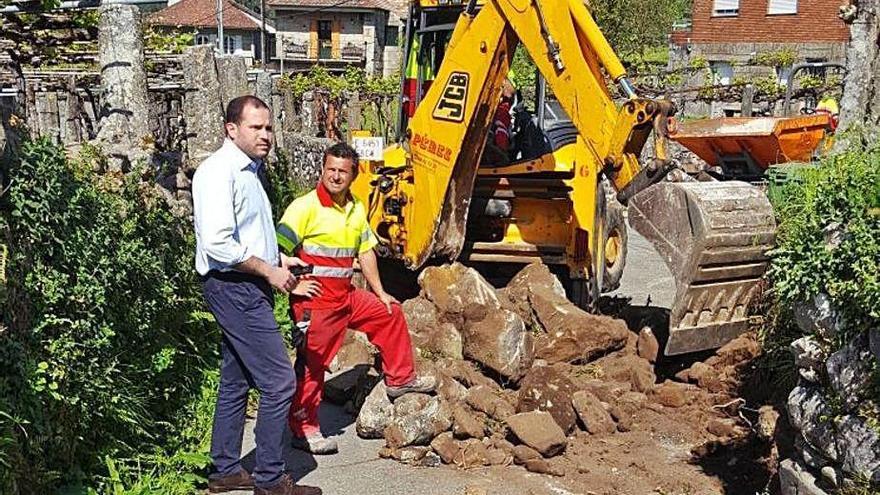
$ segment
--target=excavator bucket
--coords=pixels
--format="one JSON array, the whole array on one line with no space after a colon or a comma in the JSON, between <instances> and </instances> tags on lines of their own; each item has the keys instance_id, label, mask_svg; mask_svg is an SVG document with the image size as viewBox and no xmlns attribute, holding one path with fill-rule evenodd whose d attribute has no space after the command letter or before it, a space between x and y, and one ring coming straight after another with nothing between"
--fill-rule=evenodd
<instances>
[{"instance_id":1,"label":"excavator bucket","mask_svg":"<svg viewBox=\"0 0 880 495\"><path fill-rule=\"evenodd\" d=\"M662 182L648 188L634 196L629 203L629 218L631 226L651 242L664 260L676 281L676 295L670 314L669 337L665 350L667 356L717 348L749 328L748 307L759 291L760 281L768 265L767 251L774 246L776 225L770 202L761 190L744 182L725 181L721 182Z\"/></svg>"}]
</instances>

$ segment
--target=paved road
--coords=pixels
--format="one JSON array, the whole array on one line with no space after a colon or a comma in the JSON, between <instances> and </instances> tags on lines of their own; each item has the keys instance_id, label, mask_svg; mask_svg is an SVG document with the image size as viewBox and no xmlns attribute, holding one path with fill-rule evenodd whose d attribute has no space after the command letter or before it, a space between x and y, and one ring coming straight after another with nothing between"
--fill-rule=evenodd
<instances>
[{"instance_id":1,"label":"paved road","mask_svg":"<svg viewBox=\"0 0 880 495\"><path fill-rule=\"evenodd\" d=\"M571 495L579 492L564 488L564 479L535 475L520 469L483 468L464 471L445 466L436 468L414 468L394 461L378 458L377 452L384 445L384 440L363 440L357 437L352 418L336 406L325 404L321 411L321 423L328 434L336 435L339 442L341 453L333 456L313 456L291 449L287 453L287 463L300 484L322 487L324 495L492 495L511 494L515 495L538 494ZM670 274L657 254L646 240L630 229L627 263L621 286L614 296L631 298L630 305L637 307L651 306L668 307L675 293ZM244 452L249 452L245 460L246 467L252 467L254 441L251 421L245 433Z\"/></svg>"},{"instance_id":2,"label":"paved road","mask_svg":"<svg viewBox=\"0 0 880 495\"><path fill-rule=\"evenodd\" d=\"M662 259L649 242L631 228L628 229L628 249L625 268L620 288L611 295L631 298L630 304L634 306L651 306L665 308L669 308L673 301L675 293L674 281Z\"/></svg>"}]
</instances>

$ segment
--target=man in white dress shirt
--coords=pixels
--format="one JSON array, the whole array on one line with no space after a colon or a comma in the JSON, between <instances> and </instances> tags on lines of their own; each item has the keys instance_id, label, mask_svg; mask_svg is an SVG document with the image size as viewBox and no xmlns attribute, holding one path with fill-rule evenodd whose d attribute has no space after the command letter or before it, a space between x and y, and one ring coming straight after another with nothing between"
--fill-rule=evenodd
<instances>
[{"instance_id":1,"label":"man in white dress shirt","mask_svg":"<svg viewBox=\"0 0 880 495\"><path fill-rule=\"evenodd\" d=\"M256 495L270 494L297 495L321 492L315 488L296 486L285 470L282 448L288 413L295 389L295 373L273 312L273 288L284 293L293 292L297 282L288 269L300 261L279 253L270 203L261 183L260 170L271 148L273 133L270 110L264 102L252 95L232 99L227 108L225 122L226 138L222 147L200 165L193 179L194 220L197 244L195 266L203 281L203 292L209 308L222 328L222 354L221 377L213 427L211 453L215 471L209 478L209 491L213 493L253 489ZM240 458L248 391L253 386L261 393L256 428L256 463L253 476L241 467Z\"/></svg>"}]
</instances>

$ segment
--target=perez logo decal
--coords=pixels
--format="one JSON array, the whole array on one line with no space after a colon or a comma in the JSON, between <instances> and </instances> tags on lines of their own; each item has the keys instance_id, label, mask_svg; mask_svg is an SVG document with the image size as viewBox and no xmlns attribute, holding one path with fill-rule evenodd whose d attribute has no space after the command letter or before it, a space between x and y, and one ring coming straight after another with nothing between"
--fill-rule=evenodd
<instances>
[{"instance_id":1,"label":"perez logo decal","mask_svg":"<svg viewBox=\"0 0 880 495\"><path fill-rule=\"evenodd\" d=\"M469 77L468 73L458 72L453 72L450 76L447 82L440 99L437 104L433 113L433 117L437 119L455 122L462 122L464 118L464 112L468 89Z\"/></svg>"}]
</instances>

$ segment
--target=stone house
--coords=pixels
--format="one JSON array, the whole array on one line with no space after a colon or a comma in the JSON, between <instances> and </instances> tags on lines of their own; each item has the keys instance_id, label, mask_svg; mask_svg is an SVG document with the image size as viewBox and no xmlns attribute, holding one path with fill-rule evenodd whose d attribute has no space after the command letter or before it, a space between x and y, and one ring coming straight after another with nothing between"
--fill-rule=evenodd
<instances>
[{"instance_id":1,"label":"stone house","mask_svg":"<svg viewBox=\"0 0 880 495\"><path fill-rule=\"evenodd\" d=\"M849 29L838 16L840 0L694 0L690 22L678 23L670 36L670 67L681 67L696 62L707 63L711 77L700 76L698 81L690 80L689 84L731 84L735 79L775 76L780 85L786 84L793 64L808 62L845 62L846 45L849 37Z\"/></svg>"},{"instance_id":2,"label":"stone house","mask_svg":"<svg viewBox=\"0 0 880 495\"><path fill-rule=\"evenodd\" d=\"M147 16L146 22L161 29L184 31L195 31L195 45L209 44L216 45L218 34L217 0L171 0L168 6ZM255 60L261 59L261 22L258 14L231 0L221 0L223 8L223 53L245 57L249 60L249 65ZM271 58L272 52L271 48L274 42L275 28L267 20L266 27L266 45Z\"/></svg>"},{"instance_id":3,"label":"stone house","mask_svg":"<svg viewBox=\"0 0 880 495\"><path fill-rule=\"evenodd\" d=\"M282 72L303 71L317 63L324 65L332 72L343 72L347 66L352 65L363 68L369 75L390 76L399 70L401 57L399 43L403 37L402 28L406 10L384 0L350 0L341 2L337 0L268 0L267 5L273 11L278 32L276 39L276 59Z\"/></svg>"}]
</instances>

